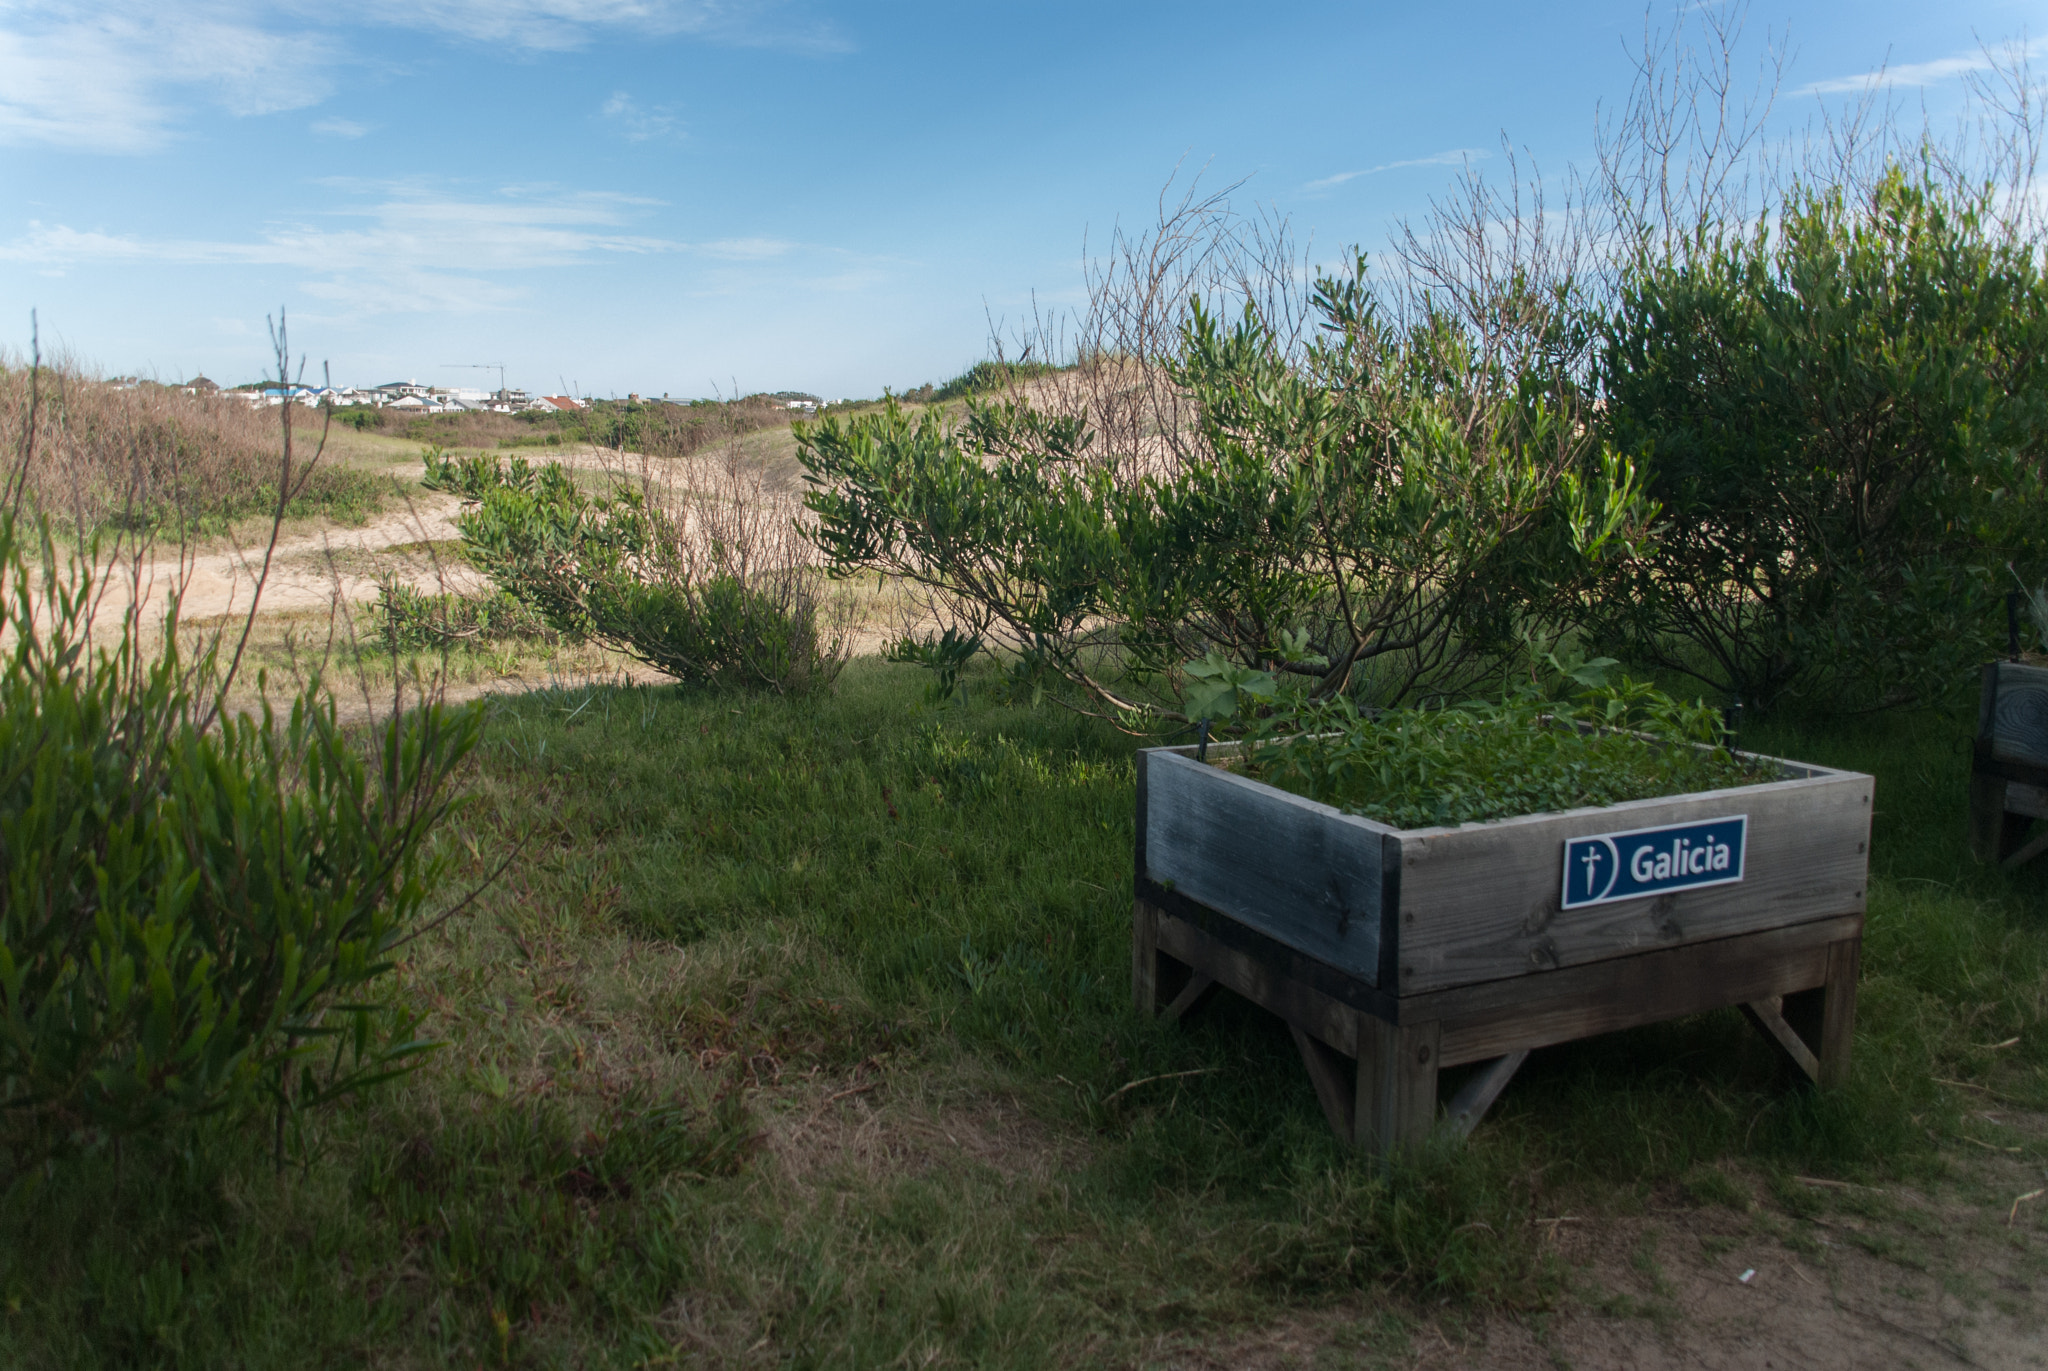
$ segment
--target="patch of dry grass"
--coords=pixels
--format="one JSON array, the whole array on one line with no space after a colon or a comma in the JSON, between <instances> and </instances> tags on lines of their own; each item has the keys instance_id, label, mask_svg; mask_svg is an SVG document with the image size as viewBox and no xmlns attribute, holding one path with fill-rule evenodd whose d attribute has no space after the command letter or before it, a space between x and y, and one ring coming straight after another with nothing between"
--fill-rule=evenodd
<instances>
[{"instance_id":1,"label":"patch of dry grass","mask_svg":"<svg viewBox=\"0 0 2048 1371\"><path fill-rule=\"evenodd\" d=\"M317 446L320 416L301 407L252 409L239 400L184 394L177 389L153 384L125 387L107 384L76 363L61 359L34 372L16 360L0 360L0 424L14 461L25 462L25 486L32 505L60 525L83 531L106 527L211 533L240 518L270 512L276 501L283 422L293 423L301 471ZM307 475L292 512L355 520L374 510L389 483L349 467L323 461Z\"/></svg>"}]
</instances>

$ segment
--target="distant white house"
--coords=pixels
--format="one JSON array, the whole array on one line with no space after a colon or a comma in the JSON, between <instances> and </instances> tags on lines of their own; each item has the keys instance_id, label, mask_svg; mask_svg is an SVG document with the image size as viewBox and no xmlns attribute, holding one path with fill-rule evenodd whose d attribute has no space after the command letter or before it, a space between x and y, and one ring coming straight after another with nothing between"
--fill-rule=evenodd
<instances>
[{"instance_id":1,"label":"distant white house","mask_svg":"<svg viewBox=\"0 0 2048 1371\"><path fill-rule=\"evenodd\" d=\"M407 413L437 414L462 412L474 407L444 394L429 393L424 395L406 395L388 402L385 407Z\"/></svg>"}]
</instances>

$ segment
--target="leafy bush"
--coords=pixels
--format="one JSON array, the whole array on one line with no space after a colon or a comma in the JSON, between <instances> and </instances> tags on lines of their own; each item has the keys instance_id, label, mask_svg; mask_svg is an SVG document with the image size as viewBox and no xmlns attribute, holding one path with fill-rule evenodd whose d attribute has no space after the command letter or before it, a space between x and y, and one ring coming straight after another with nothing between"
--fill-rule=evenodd
<instances>
[{"instance_id":1,"label":"leafy bush","mask_svg":"<svg viewBox=\"0 0 2048 1371\"><path fill-rule=\"evenodd\" d=\"M1280 788L1403 828L1451 825L1752 784L1775 778L1775 767L1721 747L1721 721L1712 709L1679 701L1642 683L1601 684L1598 673L1582 671L1575 699L1558 700L1528 686L1497 700L1472 701L1445 708L1407 708L1362 715L1341 699L1275 715L1249 747L1246 772Z\"/></svg>"},{"instance_id":2,"label":"leafy bush","mask_svg":"<svg viewBox=\"0 0 2048 1371\"><path fill-rule=\"evenodd\" d=\"M2041 569L2048 554L2048 511L2037 437L2048 420L2048 288L2032 245L1999 229L1989 203L1892 170L1856 201L1839 189L1796 192L1781 215L1746 235L1712 232L1634 266L1610 322L1603 363L1611 440L1627 450L1648 449L1647 490L1670 511L1653 553L1629 567L1624 584L1598 602L1594 619L1617 650L1766 707L1787 696L1863 708L1928 697L1962 680L1965 668L1996 650L2004 565Z\"/></svg>"},{"instance_id":3,"label":"leafy bush","mask_svg":"<svg viewBox=\"0 0 2048 1371\"><path fill-rule=\"evenodd\" d=\"M474 505L457 518L469 555L506 593L539 611L557 630L606 642L678 680L784 691L830 682L845 658L844 637L822 620L817 578L789 521L794 512L733 466L694 469L678 487L646 478L637 486L615 482L610 496L587 496L559 463L535 469L520 457L507 464L484 454L465 459L428 451L426 485L458 492Z\"/></svg>"},{"instance_id":4,"label":"leafy bush","mask_svg":"<svg viewBox=\"0 0 2048 1371\"><path fill-rule=\"evenodd\" d=\"M86 555L62 559L45 531L37 548L14 515L0 516L0 638L8 648L0 689L0 1142L17 1172L41 1159L269 1096L282 1111L313 1106L402 1071L426 1045L413 1038L414 1017L381 987L444 868L428 837L460 807L454 774L480 736L481 712L429 704L378 725L367 760L341 728L317 681L299 693L282 720L265 704L260 719L219 709L227 681L210 648L183 659L174 615L152 649L130 615L112 646L93 645L91 608L98 593Z\"/></svg>"},{"instance_id":5,"label":"leafy bush","mask_svg":"<svg viewBox=\"0 0 2048 1371\"><path fill-rule=\"evenodd\" d=\"M558 635L534 609L502 591L483 596L425 592L393 575L380 578L377 599L365 612L370 629L392 655L446 648L462 642L552 638Z\"/></svg>"},{"instance_id":6,"label":"leafy bush","mask_svg":"<svg viewBox=\"0 0 2048 1371\"><path fill-rule=\"evenodd\" d=\"M1154 358L1094 358L1088 365L1122 372L1127 390L1164 387L1191 418L1104 451L1089 412L1053 413L1021 400L970 400L958 430L931 410L913 417L896 407L846 423L830 416L797 431L820 543L836 572L880 571L935 592L946 639L902 645L897 654L957 671L959 642L1004 653L1020 686L1057 689L1076 706L1125 718L1189 719L1179 663L1215 652L1247 669L1274 662L1327 696L1362 689L1385 701L1456 686L1491 668L1526 618L1585 585L1631 538L1646 516L1630 467L1589 432L1565 369L1546 361L1565 316L1538 303L1499 301L1495 317L1520 307L1530 320L1523 337L1492 340L1432 306L1392 323L1370 289L1362 256L1347 275L1319 278L1311 302L1322 333L1309 343L1291 343L1250 300L1230 327L1193 298L1172 349Z\"/></svg>"}]
</instances>

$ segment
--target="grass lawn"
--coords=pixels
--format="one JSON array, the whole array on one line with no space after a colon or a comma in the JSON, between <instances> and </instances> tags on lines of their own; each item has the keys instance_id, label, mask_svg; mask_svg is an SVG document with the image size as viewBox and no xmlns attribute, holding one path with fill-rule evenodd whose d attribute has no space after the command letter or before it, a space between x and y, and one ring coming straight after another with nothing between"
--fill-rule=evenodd
<instances>
[{"instance_id":1,"label":"grass lawn","mask_svg":"<svg viewBox=\"0 0 2048 1371\"><path fill-rule=\"evenodd\" d=\"M2014 1124L2048 1107L2048 861L2015 876L1975 869L1962 850L1967 726L1935 716L1751 729L1744 745L1879 776L1869 924L1852 1085L1827 1097L1782 1089L1775 1060L1734 1010L1538 1052L1467 1146L1425 1155L1387 1181L1333 1143L1284 1027L1238 1003L1220 1002L1178 1030L1138 1021L1128 1006L1133 741L1050 708L925 707L916 671L859 659L827 697L786 700L634 687L543 691L495 702L466 821L446 836L471 880L511 860L477 905L421 942L403 980L449 1045L412 1079L311 1122L275 1174L267 1125L245 1121L80 1165L0 1200L0 1360L9 1365L1013 1366L1162 1364L1171 1351L1310 1315L1332 1319L1360 1365L1400 1354L1426 1322L1551 1312L1600 1298L1548 1240L1560 1215L1628 1217L1651 1205L1724 1206L1794 1248L1846 1214L1910 1264L1916 1230L1857 1186L1967 1187L1977 1149L2042 1169L2048 1139ZM2041 1271L2046 1203L2019 1212L2007 1240ZM2016 1112L1987 1119L1987 1095Z\"/></svg>"}]
</instances>

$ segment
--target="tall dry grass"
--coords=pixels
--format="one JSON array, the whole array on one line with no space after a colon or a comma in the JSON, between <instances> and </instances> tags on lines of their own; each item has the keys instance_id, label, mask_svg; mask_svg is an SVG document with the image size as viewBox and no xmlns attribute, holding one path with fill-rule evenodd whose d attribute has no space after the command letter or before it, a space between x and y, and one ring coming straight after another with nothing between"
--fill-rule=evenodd
<instances>
[{"instance_id":1,"label":"tall dry grass","mask_svg":"<svg viewBox=\"0 0 2048 1371\"><path fill-rule=\"evenodd\" d=\"M70 359L44 360L35 379L34 419L31 432L31 368L15 358L0 358L0 429L15 454L29 453L24 482L27 502L39 513L81 535L108 527L179 534L217 532L237 520L271 512L276 502L281 415L276 409L251 409L238 400L187 395L174 388L150 384L127 388L110 386ZM371 474L325 465L311 473L288 512L358 517L376 508L380 485ZM292 416L294 423L319 422L308 410Z\"/></svg>"}]
</instances>

